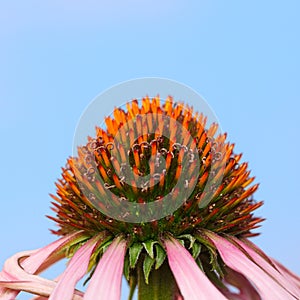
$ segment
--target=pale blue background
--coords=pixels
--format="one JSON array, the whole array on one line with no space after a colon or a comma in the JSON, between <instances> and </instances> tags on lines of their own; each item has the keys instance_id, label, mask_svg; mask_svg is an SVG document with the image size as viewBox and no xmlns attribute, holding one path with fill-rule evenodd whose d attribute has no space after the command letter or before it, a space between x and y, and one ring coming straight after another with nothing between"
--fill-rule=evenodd
<instances>
[{"instance_id":1,"label":"pale blue background","mask_svg":"<svg viewBox=\"0 0 300 300\"><path fill-rule=\"evenodd\" d=\"M300 23L299 18L300 4L299 0L271 1L222 1L137 1L73 1L69 0L39 1L6 1L0 3L0 94L1 220L0 264L13 253L46 245L55 238L47 231L55 225L43 216L50 213L48 192L55 192L54 182L60 175L60 168L72 151L73 132L83 110L98 93L119 82L133 78L147 76L167 77L187 84L203 95L219 117L223 129L229 133L229 139L237 144L236 151L244 153L244 160L249 161L250 166L261 185L255 198L265 200L265 206L256 213L267 218L261 229L262 236L253 240L269 254L278 259L295 272L300 273L300 243L299 239L300 217L299 177L300 81ZM114 103L103 103L103 111L99 111L99 121L113 109Z\"/></svg>"}]
</instances>

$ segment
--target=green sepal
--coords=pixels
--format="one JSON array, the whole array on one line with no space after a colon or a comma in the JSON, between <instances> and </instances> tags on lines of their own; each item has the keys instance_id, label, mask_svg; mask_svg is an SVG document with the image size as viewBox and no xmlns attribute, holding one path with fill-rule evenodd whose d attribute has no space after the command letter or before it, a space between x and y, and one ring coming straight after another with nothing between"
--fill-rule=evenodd
<instances>
[{"instance_id":1,"label":"green sepal","mask_svg":"<svg viewBox=\"0 0 300 300\"><path fill-rule=\"evenodd\" d=\"M223 271L221 270L220 272L214 265L212 269L211 263L206 262L208 261L203 261L203 264L204 272L206 275L210 280L212 282L217 286L221 287L219 288L225 288L226 290L226 287L222 281L223 275ZM217 264L219 263L217 262L216 262ZM213 272L211 271L214 270Z\"/></svg>"},{"instance_id":2,"label":"green sepal","mask_svg":"<svg viewBox=\"0 0 300 300\"><path fill-rule=\"evenodd\" d=\"M214 268L217 272L221 278L224 278L224 274L225 270L224 268L224 264L220 256L217 255L216 259L214 261L213 266Z\"/></svg>"},{"instance_id":3,"label":"green sepal","mask_svg":"<svg viewBox=\"0 0 300 300\"><path fill-rule=\"evenodd\" d=\"M155 268L156 270L160 268L160 267L163 263L166 257L166 253L164 249L157 243L155 246L156 254L156 261Z\"/></svg>"},{"instance_id":4,"label":"green sepal","mask_svg":"<svg viewBox=\"0 0 300 300\"><path fill-rule=\"evenodd\" d=\"M87 236L80 236L69 244L68 243L68 247L64 250L66 251L66 256L67 258L71 258L75 253L84 243L85 242L89 239L91 238Z\"/></svg>"},{"instance_id":5,"label":"green sepal","mask_svg":"<svg viewBox=\"0 0 300 300\"><path fill-rule=\"evenodd\" d=\"M84 286L89 282L93 275L95 271L96 267L96 266L97 265L93 266L91 271L89 272L88 276L83 283L83 287Z\"/></svg>"},{"instance_id":6,"label":"green sepal","mask_svg":"<svg viewBox=\"0 0 300 300\"><path fill-rule=\"evenodd\" d=\"M133 243L129 248L129 257L130 267L133 268L135 267L138 260L140 254L143 248L143 245L140 243Z\"/></svg>"},{"instance_id":7,"label":"green sepal","mask_svg":"<svg viewBox=\"0 0 300 300\"><path fill-rule=\"evenodd\" d=\"M71 259L73 256L83 244L83 241L82 243L80 242L76 244L71 246L66 249L66 257L69 259Z\"/></svg>"},{"instance_id":8,"label":"green sepal","mask_svg":"<svg viewBox=\"0 0 300 300\"><path fill-rule=\"evenodd\" d=\"M196 237L197 241L198 241L207 248L209 254L210 260L210 265L212 266L212 270L214 270L218 273L220 277L223 277L224 276L224 272L222 266L219 262L218 260L219 256L217 250L215 246L211 240L205 233L200 232L199 231L197 236L196 234Z\"/></svg>"},{"instance_id":9,"label":"green sepal","mask_svg":"<svg viewBox=\"0 0 300 300\"><path fill-rule=\"evenodd\" d=\"M128 282L130 278L130 266L129 259L128 255L126 255L124 260L124 264L123 271L125 277Z\"/></svg>"},{"instance_id":10,"label":"green sepal","mask_svg":"<svg viewBox=\"0 0 300 300\"><path fill-rule=\"evenodd\" d=\"M159 242L157 241L149 240L147 241L142 243L145 249L149 256L153 259L154 257L154 251L153 246L157 243Z\"/></svg>"},{"instance_id":11,"label":"green sepal","mask_svg":"<svg viewBox=\"0 0 300 300\"><path fill-rule=\"evenodd\" d=\"M183 234L185 235L181 235L177 237L183 239L188 239L190 243L189 248L190 249L192 248L196 240L197 239L193 236L189 234Z\"/></svg>"},{"instance_id":12,"label":"green sepal","mask_svg":"<svg viewBox=\"0 0 300 300\"><path fill-rule=\"evenodd\" d=\"M216 268L217 253L216 252L211 250L210 248L208 252L209 252L210 259L210 263L213 267L213 269L217 269Z\"/></svg>"},{"instance_id":13,"label":"green sepal","mask_svg":"<svg viewBox=\"0 0 300 300\"><path fill-rule=\"evenodd\" d=\"M137 275L138 274L131 274L129 278L129 282L130 290L128 297L128 300L133 300L134 293L136 289L138 280Z\"/></svg>"},{"instance_id":14,"label":"green sepal","mask_svg":"<svg viewBox=\"0 0 300 300\"><path fill-rule=\"evenodd\" d=\"M198 258L199 254L200 256L201 248L201 244L200 244L197 242L195 242L192 247L192 255L194 259Z\"/></svg>"},{"instance_id":15,"label":"green sepal","mask_svg":"<svg viewBox=\"0 0 300 300\"><path fill-rule=\"evenodd\" d=\"M202 262L200 258L199 258L195 260L197 261L196 262L199 267L203 273L205 273L204 268Z\"/></svg>"},{"instance_id":16,"label":"green sepal","mask_svg":"<svg viewBox=\"0 0 300 300\"><path fill-rule=\"evenodd\" d=\"M206 236L204 236L201 234L197 235L196 236L197 241L199 241L201 245L204 245L208 250L210 254L210 260L213 265L217 256L217 252L215 246L211 240Z\"/></svg>"},{"instance_id":17,"label":"green sepal","mask_svg":"<svg viewBox=\"0 0 300 300\"><path fill-rule=\"evenodd\" d=\"M114 240L110 240L106 242L101 246L101 249L103 252L104 253L113 241Z\"/></svg>"},{"instance_id":18,"label":"green sepal","mask_svg":"<svg viewBox=\"0 0 300 300\"><path fill-rule=\"evenodd\" d=\"M220 258L216 250L217 249L212 248L208 246L206 246L208 250L209 256L209 263L211 267L211 270L215 270L219 275L221 277L225 276L221 265L218 260Z\"/></svg>"},{"instance_id":19,"label":"green sepal","mask_svg":"<svg viewBox=\"0 0 300 300\"><path fill-rule=\"evenodd\" d=\"M104 253L107 248L112 242L112 236L107 236L107 237L97 244L90 258L88 267L87 272L89 272L94 268L92 267L96 266L102 253Z\"/></svg>"},{"instance_id":20,"label":"green sepal","mask_svg":"<svg viewBox=\"0 0 300 300\"><path fill-rule=\"evenodd\" d=\"M206 236L202 234L199 234L195 235L196 240L198 241L205 246L210 250L216 252L215 247L215 246L211 240Z\"/></svg>"},{"instance_id":21,"label":"green sepal","mask_svg":"<svg viewBox=\"0 0 300 300\"><path fill-rule=\"evenodd\" d=\"M150 257L149 255L146 255L143 263L143 270L146 284L150 283L149 282L149 275L151 271L152 267L155 262L155 259Z\"/></svg>"},{"instance_id":22,"label":"green sepal","mask_svg":"<svg viewBox=\"0 0 300 300\"><path fill-rule=\"evenodd\" d=\"M185 243L184 240L180 239L178 239L176 238L179 243L184 247L185 247Z\"/></svg>"}]
</instances>

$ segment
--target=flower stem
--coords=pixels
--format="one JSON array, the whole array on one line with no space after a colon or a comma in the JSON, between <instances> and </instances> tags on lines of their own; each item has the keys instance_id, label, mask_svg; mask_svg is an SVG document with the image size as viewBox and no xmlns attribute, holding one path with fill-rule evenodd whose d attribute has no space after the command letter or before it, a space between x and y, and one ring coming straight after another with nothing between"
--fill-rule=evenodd
<instances>
[{"instance_id":1,"label":"flower stem","mask_svg":"<svg viewBox=\"0 0 300 300\"><path fill-rule=\"evenodd\" d=\"M167 262L165 261L161 267L157 270L152 270L149 276L149 283L146 285L143 269L141 265L139 266L138 271L138 300L171 300L180 299L180 293L176 282Z\"/></svg>"}]
</instances>

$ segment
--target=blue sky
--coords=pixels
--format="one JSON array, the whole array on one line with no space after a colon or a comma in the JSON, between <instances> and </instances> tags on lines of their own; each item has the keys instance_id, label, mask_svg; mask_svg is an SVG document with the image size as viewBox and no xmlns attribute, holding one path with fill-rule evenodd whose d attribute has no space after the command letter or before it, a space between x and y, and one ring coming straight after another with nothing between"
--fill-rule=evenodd
<instances>
[{"instance_id":1,"label":"blue sky","mask_svg":"<svg viewBox=\"0 0 300 300\"><path fill-rule=\"evenodd\" d=\"M43 216L51 213L48 193L55 192L54 182L60 175L60 168L72 152L73 137L76 125L84 109L96 95L113 85L128 79L148 76L169 78L187 84L203 96L216 113L224 131L228 132L230 141L236 143L236 151L244 153L243 159L249 162L252 173L261 184L255 198L265 200L265 205L256 213L267 218L261 229L262 235L253 240L269 254L278 259L295 272L300 273L300 242L299 235L300 221L299 180L300 80L300 22L298 15L300 4L298 0L274 1L203 1L123 1L117 0L106 3L102 1L27 1L0 1L0 122L1 144L0 150L1 164L1 231L0 264L8 257L18 251L40 247L55 239L47 230L55 225ZM99 123L119 103L105 102L99 114Z\"/></svg>"}]
</instances>

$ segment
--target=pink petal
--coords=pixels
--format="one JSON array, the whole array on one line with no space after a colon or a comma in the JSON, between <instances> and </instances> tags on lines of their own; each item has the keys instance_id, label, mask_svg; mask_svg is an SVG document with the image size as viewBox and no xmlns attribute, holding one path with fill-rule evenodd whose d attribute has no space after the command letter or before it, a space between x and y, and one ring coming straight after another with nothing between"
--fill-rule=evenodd
<instances>
[{"instance_id":1,"label":"pink petal","mask_svg":"<svg viewBox=\"0 0 300 300\"><path fill-rule=\"evenodd\" d=\"M35 294L46 296L48 296L51 292L55 285L55 283L49 280L49 281L45 279L40 278L38 279L32 279L35 281L15 281L5 282L5 286L12 289L25 291L30 293ZM39 277L35 275L31 275L37 277ZM0 282L1 285L3 283L1 282Z\"/></svg>"},{"instance_id":2,"label":"pink petal","mask_svg":"<svg viewBox=\"0 0 300 300\"><path fill-rule=\"evenodd\" d=\"M48 290L48 296L50 291L55 287L55 283L49 280L43 279L35 275L28 274L21 268L19 264L19 260L24 257L29 256L36 251L28 251L22 252L17 254L13 256L5 262L3 274L9 274L7 277L8 280L0 281L0 285L13 289L18 290L27 290L29 289L35 291L41 291L43 296ZM11 274L14 274L13 277ZM0 276L3 278L4 276Z\"/></svg>"},{"instance_id":3,"label":"pink petal","mask_svg":"<svg viewBox=\"0 0 300 300\"><path fill-rule=\"evenodd\" d=\"M260 295L263 299L282 300L295 300L295 298L283 288L259 267L248 258L244 253L231 243L225 239L215 234L211 233L206 234L211 238L218 250L225 264L234 270L242 274L246 277L254 284L258 291Z\"/></svg>"},{"instance_id":4,"label":"pink petal","mask_svg":"<svg viewBox=\"0 0 300 300\"><path fill-rule=\"evenodd\" d=\"M126 241L120 238L116 238L104 253L99 262L92 277L91 281L84 296L84 300L95 300L99 299L120 300L121 292L121 281L123 272L124 258L126 250Z\"/></svg>"},{"instance_id":5,"label":"pink petal","mask_svg":"<svg viewBox=\"0 0 300 300\"><path fill-rule=\"evenodd\" d=\"M19 291L9 289L5 287L1 287L1 283L0 285L0 299L4 300L8 300L15 299L17 296L19 292ZM0 273L0 282L5 282L13 280L15 280L15 277L8 273L4 270L1 272Z\"/></svg>"},{"instance_id":6,"label":"pink petal","mask_svg":"<svg viewBox=\"0 0 300 300\"><path fill-rule=\"evenodd\" d=\"M5 282L5 286L6 286L11 289L17 290L21 290L32 294L35 294L47 297L47 300L51 292L55 286L56 283L50 280L44 279L40 277L35 275L30 275L35 277L37 278L31 278L35 281L15 281ZM78 292L76 292L72 297L73 300L82 300L83 298L82 299L83 294ZM5 299L12 300L16 298L8 298L4 297L0 300ZM1 280L0 284L2 284Z\"/></svg>"},{"instance_id":7,"label":"pink petal","mask_svg":"<svg viewBox=\"0 0 300 300\"><path fill-rule=\"evenodd\" d=\"M58 240L45 247L38 250L30 251L27 258L26 255L22 256L23 260L21 263L23 268L29 273L32 274L36 273L37 271L41 271L61 258L62 258L62 254L58 254L59 250L71 242L82 236L82 232L77 232L77 233L69 235ZM14 256L7 260L14 261L15 267L18 266L16 269L12 268L9 272L4 265L4 270L0 274L0 280L2 280L2 283L0 287L0 295L3 299L7 299L11 300L16 298L20 290L10 290L5 286L4 282L9 282L10 280L8 276L10 275L13 280L17 281L20 279L15 276L14 270L20 269L19 262L15 262L14 260ZM20 258L23 253L18 253L16 256ZM3 272L7 273L5 278L3 278ZM9 264L10 267L13 264Z\"/></svg>"},{"instance_id":8,"label":"pink petal","mask_svg":"<svg viewBox=\"0 0 300 300\"><path fill-rule=\"evenodd\" d=\"M247 251L247 252L259 266L278 282L279 284L289 292L299 299L300 299L300 289L292 282L294 281L289 280L279 272L269 263L260 255L256 252L255 251L256 246L248 241L250 243L251 247L241 241L237 239L234 239L239 245ZM258 250L262 252L259 248Z\"/></svg>"},{"instance_id":9,"label":"pink petal","mask_svg":"<svg viewBox=\"0 0 300 300\"><path fill-rule=\"evenodd\" d=\"M19 293L19 291L9 289L5 288L1 288L0 286L0 299L3 300L11 300L16 299L16 298Z\"/></svg>"},{"instance_id":10,"label":"pink petal","mask_svg":"<svg viewBox=\"0 0 300 300\"><path fill-rule=\"evenodd\" d=\"M82 236L82 232L76 232L76 233L63 237L48 245L44 247L39 249L33 254L22 262L22 266L27 272L31 274L35 274L42 265L46 263L47 260L50 260L43 268L40 272L64 256L62 255L58 255L60 251L70 243L74 241Z\"/></svg>"},{"instance_id":11,"label":"pink petal","mask_svg":"<svg viewBox=\"0 0 300 300\"><path fill-rule=\"evenodd\" d=\"M167 253L169 264L177 283L181 293L184 299L191 300L200 300L198 299L209 300L226 299L222 293L215 287L201 270L198 266L193 258L189 252L174 238L169 239L164 241Z\"/></svg>"},{"instance_id":12,"label":"pink petal","mask_svg":"<svg viewBox=\"0 0 300 300\"><path fill-rule=\"evenodd\" d=\"M92 253L97 242L95 240L91 240L86 243L78 250L76 252L70 261L67 268L62 275L59 281L54 290L48 300L62 300L60 299L68 300L72 300L75 287L78 281L86 274L89 263L90 257Z\"/></svg>"},{"instance_id":13,"label":"pink petal","mask_svg":"<svg viewBox=\"0 0 300 300\"><path fill-rule=\"evenodd\" d=\"M16 254L10 258L5 262L4 269L1 273L0 282L0 287L4 287L15 291L8 290L1 296L1 300L3 299L11 300L16 298L19 291L23 291L44 296L49 296L52 291L56 286L56 282L49 280L43 278L36 275L29 274L21 267L19 262L23 259L30 256L32 254L36 253L36 250L30 251L23 252ZM82 294L75 292L74 299L82 299Z\"/></svg>"},{"instance_id":14,"label":"pink petal","mask_svg":"<svg viewBox=\"0 0 300 300\"><path fill-rule=\"evenodd\" d=\"M298 288L300 291L300 277L289 270L279 262L273 259L272 261L276 266L282 274L295 284Z\"/></svg>"}]
</instances>

